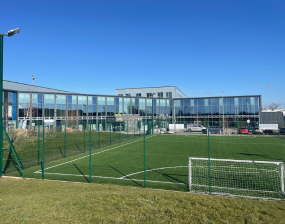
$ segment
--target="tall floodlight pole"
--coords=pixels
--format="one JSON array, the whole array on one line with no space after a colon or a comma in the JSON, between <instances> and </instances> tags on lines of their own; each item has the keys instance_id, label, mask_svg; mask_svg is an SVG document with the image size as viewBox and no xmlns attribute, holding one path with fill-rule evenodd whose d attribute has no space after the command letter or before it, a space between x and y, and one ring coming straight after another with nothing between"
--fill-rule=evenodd
<instances>
[{"instance_id":1,"label":"tall floodlight pole","mask_svg":"<svg viewBox=\"0 0 285 224\"><path fill-rule=\"evenodd\" d=\"M3 96L2 94L3 90L3 44L4 36L8 36L10 37L20 32L20 29L19 28L12 30L8 31L8 34L2 33L0 33L0 98L2 102ZM3 125L2 108L0 111L0 177L2 177L3 173ZM3 102L2 103L3 105Z\"/></svg>"},{"instance_id":2,"label":"tall floodlight pole","mask_svg":"<svg viewBox=\"0 0 285 224\"><path fill-rule=\"evenodd\" d=\"M222 96L223 110L223 135L225 133L224 128L224 105L223 94L223 90L222 92Z\"/></svg>"},{"instance_id":3,"label":"tall floodlight pole","mask_svg":"<svg viewBox=\"0 0 285 224\"><path fill-rule=\"evenodd\" d=\"M153 96L157 93L152 93L152 134L154 134L154 105Z\"/></svg>"}]
</instances>

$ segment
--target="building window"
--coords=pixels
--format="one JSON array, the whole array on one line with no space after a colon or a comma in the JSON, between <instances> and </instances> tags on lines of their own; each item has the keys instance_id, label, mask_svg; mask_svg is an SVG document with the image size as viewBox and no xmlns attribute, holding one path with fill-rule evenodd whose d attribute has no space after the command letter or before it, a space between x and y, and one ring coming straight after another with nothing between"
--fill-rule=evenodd
<instances>
[{"instance_id":1,"label":"building window","mask_svg":"<svg viewBox=\"0 0 285 224\"><path fill-rule=\"evenodd\" d=\"M78 116L87 116L87 96L78 96Z\"/></svg>"},{"instance_id":2,"label":"building window","mask_svg":"<svg viewBox=\"0 0 285 224\"><path fill-rule=\"evenodd\" d=\"M141 97L141 93L136 93L136 97Z\"/></svg>"},{"instance_id":3,"label":"building window","mask_svg":"<svg viewBox=\"0 0 285 224\"><path fill-rule=\"evenodd\" d=\"M147 93L147 97L152 97L152 93Z\"/></svg>"},{"instance_id":4,"label":"building window","mask_svg":"<svg viewBox=\"0 0 285 224\"><path fill-rule=\"evenodd\" d=\"M172 98L172 92L166 92L166 98Z\"/></svg>"},{"instance_id":5,"label":"building window","mask_svg":"<svg viewBox=\"0 0 285 224\"><path fill-rule=\"evenodd\" d=\"M92 96L88 96L88 116L96 116L96 108L97 102L96 97Z\"/></svg>"},{"instance_id":6,"label":"building window","mask_svg":"<svg viewBox=\"0 0 285 224\"><path fill-rule=\"evenodd\" d=\"M124 94L128 97L130 97L131 94L127 93L129 94Z\"/></svg>"},{"instance_id":7,"label":"building window","mask_svg":"<svg viewBox=\"0 0 285 224\"><path fill-rule=\"evenodd\" d=\"M158 92L158 98L163 98L163 92Z\"/></svg>"},{"instance_id":8,"label":"building window","mask_svg":"<svg viewBox=\"0 0 285 224\"><path fill-rule=\"evenodd\" d=\"M118 96L123 96L123 94L118 94Z\"/></svg>"}]
</instances>

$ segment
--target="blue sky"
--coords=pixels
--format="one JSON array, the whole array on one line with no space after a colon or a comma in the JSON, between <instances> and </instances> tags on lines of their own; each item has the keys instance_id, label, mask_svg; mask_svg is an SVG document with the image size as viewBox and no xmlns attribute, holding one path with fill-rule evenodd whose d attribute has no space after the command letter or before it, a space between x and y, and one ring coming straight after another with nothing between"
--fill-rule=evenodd
<instances>
[{"instance_id":1,"label":"blue sky","mask_svg":"<svg viewBox=\"0 0 285 224\"><path fill-rule=\"evenodd\" d=\"M0 33L19 27L22 32L12 37L4 37L4 79L23 83L32 84L31 73L36 76L36 85L82 93L107 94L115 95L115 88L122 88L164 86L176 86L190 97L221 96L223 90L225 96L238 95L262 95L262 104L279 103L285 108L285 5L284 1L221 0L178 1L161 0L144 1L132 0L79 0L75 1L71 0L41 1L37 0L1 1L0 10Z\"/></svg>"}]
</instances>

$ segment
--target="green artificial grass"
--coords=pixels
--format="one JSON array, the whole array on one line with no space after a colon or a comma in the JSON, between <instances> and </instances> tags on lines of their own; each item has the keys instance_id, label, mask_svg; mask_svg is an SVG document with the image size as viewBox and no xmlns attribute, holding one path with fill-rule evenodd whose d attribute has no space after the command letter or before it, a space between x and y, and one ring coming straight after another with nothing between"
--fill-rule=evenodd
<instances>
[{"instance_id":1,"label":"green artificial grass","mask_svg":"<svg viewBox=\"0 0 285 224\"><path fill-rule=\"evenodd\" d=\"M209 151L211 158L224 159L268 161L285 161L284 145L285 141L284 137L237 136L210 136L209 141L207 136L189 135L158 135L146 136L145 146L142 138L134 137L130 140L125 142L118 143L118 133L113 133L113 138L109 138L109 133L101 133L100 139L102 140L100 149L98 149L98 132L92 132L91 141L91 168L89 153L90 145L89 138L85 140L85 154L82 135L75 135L68 141L70 145L66 149L66 154L69 157L63 159L62 150L58 150L58 145L62 143L62 136L53 136L45 142L45 162L44 179L49 179L81 182L106 183L134 186L140 188L144 187L183 191L188 191L188 157L196 157L207 158ZM272 182L267 176L264 180L256 179L255 175L237 175L232 172L231 176L219 176L217 171L217 175L213 177L214 186L222 187L223 182L231 183L228 188L238 188L242 187L252 190L259 190L262 181L268 182L264 191L273 191L277 193L261 193L257 191L252 192L232 190L233 191L226 191L227 194L255 197L284 198L284 195L280 194L278 187L281 191L280 183L278 179ZM34 163L37 161L37 150L27 149L25 155L25 150L20 150L19 155L24 165L32 161L35 165L31 168L25 168L24 173L25 177L37 178L39 179L43 178L41 170L42 164L38 165ZM207 185L209 180L207 171L200 173L196 171L195 176L201 177L203 183ZM197 187L191 190L203 192L210 192L209 187ZM212 188L212 193L222 193L222 191ZM20 176L20 172L14 172L9 175ZM75 147L81 146L80 150ZM206 164L205 169L208 169Z\"/></svg>"},{"instance_id":2,"label":"green artificial grass","mask_svg":"<svg viewBox=\"0 0 285 224\"><path fill-rule=\"evenodd\" d=\"M207 195L189 193L154 190L103 184L102 185L64 182L32 180L15 180L0 178L0 184L1 188L0 195L0 222L3 223L284 223L285 205L285 201L277 201Z\"/></svg>"}]
</instances>

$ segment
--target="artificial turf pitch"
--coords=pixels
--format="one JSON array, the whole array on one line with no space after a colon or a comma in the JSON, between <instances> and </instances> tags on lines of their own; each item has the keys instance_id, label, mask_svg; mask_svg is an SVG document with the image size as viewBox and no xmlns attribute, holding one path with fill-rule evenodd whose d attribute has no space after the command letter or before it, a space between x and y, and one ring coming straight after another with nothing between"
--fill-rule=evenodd
<instances>
[{"instance_id":1,"label":"artificial turf pitch","mask_svg":"<svg viewBox=\"0 0 285 224\"><path fill-rule=\"evenodd\" d=\"M56 161L48 161L44 166L44 178L47 179L82 182L105 183L143 187L183 191L188 191L188 157L194 157L207 158L210 151L210 157L218 159L229 159L285 162L285 140L284 136L229 136L211 135L210 137L197 135L149 135L145 137L145 143L143 136L120 143L116 142L109 146L94 149L93 146L98 144L97 140L91 141L91 171L90 168L90 154L89 149L90 143L87 138L85 145L85 153L81 150L82 153L62 159L59 156ZM29 168L24 170L24 177L42 179L42 170L41 165ZM14 172L9 175L16 176L20 176L19 172ZM49 151L55 150L50 147L45 153L48 155ZM261 196L257 194L247 195L248 196ZM244 178L241 182L246 181L246 176ZM276 197L283 198L282 195ZM73 154L67 149L68 153ZM236 192L232 194L240 194Z\"/></svg>"}]
</instances>

